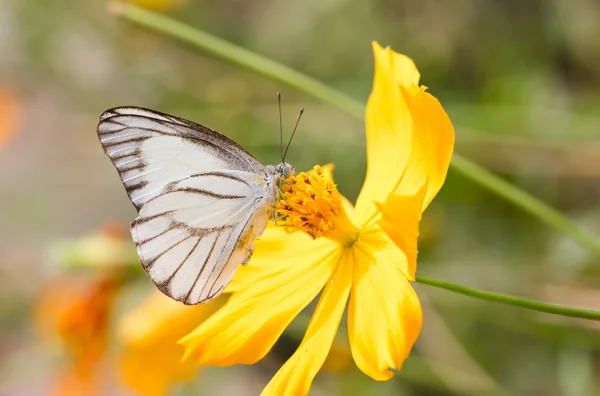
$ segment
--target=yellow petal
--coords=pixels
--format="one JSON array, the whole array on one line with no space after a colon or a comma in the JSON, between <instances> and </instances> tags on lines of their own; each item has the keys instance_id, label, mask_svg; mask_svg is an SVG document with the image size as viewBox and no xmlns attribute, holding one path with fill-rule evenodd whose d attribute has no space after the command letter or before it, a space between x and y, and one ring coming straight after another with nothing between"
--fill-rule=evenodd
<instances>
[{"instance_id":1,"label":"yellow petal","mask_svg":"<svg viewBox=\"0 0 600 396\"><path fill-rule=\"evenodd\" d=\"M374 263L385 261L390 263L397 267L402 274L410 280L414 280L416 269L414 263L408 261L404 251L399 248L390 237L377 223L363 229L357 242L356 248L361 249L364 254L368 255L370 261Z\"/></svg>"},{"instance_id":2,"label":"yellow petal","mask_svg":"<svg viewBox=\"0 0 600 396\"><path fill-rule=\"evenodd\" d=\"M334 181L333 172L335 168L335 166L333 163L329 163L327 164L322 166L322 168L328 179L329 179L333 182Z\"/></svg>"},{"instance_id":3,"label":"yellow petal","mask_svg":"<svg viewBox=\"0 0 600 396\"><path fill-rule=\"evenodd\" d=\"M377 205L382 214L379 224L383 230L402 251L406 257L409 271L413 273L409 278L414 279L413 277L416 270L418 249L417 248L417 241L419 234L419 225L422 215L421 211L427 190L428 183L423 183L415 196L404 196L395 194L391 194L384 203Z\"/></svg>"},{"instance_id":4,"label":"yellow petal","mask_svg":"<svg viewBox=\"0 0 600 396\"><path fill-rule=\"evenodd\" d=\"M312 381L326 359L332 344L346 305L352 281L353 266L351 249L346 249L338 259L339 263L333 276L324 289L301 344L296 351L277 373L264 390L261 395L266 396L304 395L308 394Z\"/></svg>"},{"instance_id":5,"label":"yellow petal","mask_svg":"<svg viewBox=\"0 0 600 396\"><path fill-rule=\"evenodd\" d=\"M396 265L386 260L373 261L368 251L369 247L365 245L355 248L355 268L348 314L348 329L352 354L357 365L363 372L376 380L388 380L393 374L392 369L399 369L409 353L420 332L422 321L422 315L420 303L412 287Z\"/></svg>"},{"instance_id":6,"label":"yellow petal","mask_svg":"<svg viewBox=\"0 0 600 396\"><path fill-rule=\"evenodd\" d=\"M218 299L210 303L194 306L185 306L165 296L161 293L155 292L140 305L124 317L118 328L119 340L122 346L119 362L123 379L128 386L144 395L166 395L170 385L176 382L192 378L197 369L192 362L181 362L184 350L182 346L178 345L177 341L209 316L221 303L222 299Z\"/></svg>"},{"instance_id":7,"label":"yellow petal","mask_svg":"<svg viewBox=\"0 0 600 396\"><path fill-rule=\"evenodd\" d=\"M235 290L225 306L199 327L179 342L186 347L185 359L190 359L201 365L229 366L235 364L252 364L259 360L268 352L284 330L298 313L312 301L330 277L338 260L340 248L334 243L324 238L314 240L301 233L288 234L274 227L265 231L256 245L255 253L247 266L239 270L230 289Z\"/></svg>"},{"instance_id":8,"label":"yellow petal","mask_svg":"<svg viewBox=\"0 0 600 396\"><path fill-rule=\"evenodd\" d=\"M368 102L366 116L367 148L367 176L357 203L353 219L360 224L373 218L374 212L373 201L383 202L391 192L406 196L416 194L425 180L429 182L422 209L426 208L441 187L445 179L454 144L454 132L451 122L437 99L425 91L424 87L419 86L419 73L411 59L388 48L382 48L375 42L373 46L375 57L375 76L373 90Z\"/></svg>"},{"instance_id":9,"label":"yellow petal","mask_svg":"<svg viewBox=\"0 0 600 396\"><path fill-rule=\"evenodd\" d=\"M284 272L289 266L297 266L304 268L321 258L327 250L332 250L335 244L323 238L314 241L303 232L287 233L282 226L276 226L269 222L264 232L255 242L255 251L247 265L239 267L237 272L232 281L225 289L225 293L233 293L249 287L255 283L257 279L264 276L264 271L279 271Z\"/></svg>"},{"instance_id":10,"label":"yellow petal","mask_svg":"<svg viewBox=\"0 0 600 396\"><path fill-rule=\"evenodd\" d=\"M404 97L399 88L399 84L414 85L418 84L419 73L410 58L392 51L389 47L384 49L375 42L373 48L375 59L375 74L372 93L367 104L366 115L367 157L367 174L353 214L354 221L358 224L362 224L375 213L374 201L384 201L388 194L393 191L405 169L410 157L412 133L412 119Z\"/></svg>"},{"instance_id":11,"label":"yellow petal","mask_svg":"<svg viewBox=\"0 0 600 396\"><path fill-rule=\"evenodd\" d=\"M447 115L437 99L422 89L400 87L405 99L413 121L413 135L411 156L405 172L395 192L401 195L407 196L416 194L424 182L428 182L426 192L422 205L422 212L426 208L442 186L445 180L454 146L454 129Z\"/></svg>"}]
</instances>

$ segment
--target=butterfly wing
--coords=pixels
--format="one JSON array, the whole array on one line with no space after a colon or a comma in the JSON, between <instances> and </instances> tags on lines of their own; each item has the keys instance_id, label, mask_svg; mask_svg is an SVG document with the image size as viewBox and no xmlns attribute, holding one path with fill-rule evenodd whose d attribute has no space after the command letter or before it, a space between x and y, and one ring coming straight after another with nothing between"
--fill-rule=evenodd
<instances>
[{"instance_id":1,"label":"butterfly wing","mask_svg":"<svg viewBox=\"0 0 600 396\"><path fill-rule=\"evenodd\" d=\"M266 185L250 173L238 171L221 171L200 173L170 184L159 194L145 203L132 224L132 233L142 265L159 289L168 296L188 304L208 301L219 295L232 278L239 264L244 264L252 253L254 239L264 231L274 201Z\"/></svg>"},{"instance_id":2,"label":"butterfly wing","mask_svg":"<svg viewBox=\"0 0 600 396\"><path fill-rule=\"evenodd\" d=\"M134 107L120 107L108 110L101 115L98 130L99 138L106 153L111 159L118 171L129 196L138 211L144 203L157 194L164 186L173 181L202 171L219 170L241 170L266 176L265 167L235 142L213 130L187 120L151 110Z\"/></svg>"},{"instance_id":3,"label":"butterfly wing","mask_svg":"<svg viewBox=\"0 0 600 396\"><path fill-rule=\"evenodd\" d=\"M109 110L101 116L98 131L101 143L117 169L130 198L138 211L138 216L131 224L132 235L143 267L160 290L167 295L186 304L195 304L208 301L219 295L234 275L239 264L245 263L252 253L254 239L262 233L277 197L272 174L240 146L216 132L186 120L145 109L125 107Z\"/></svg>"}]
</instances>

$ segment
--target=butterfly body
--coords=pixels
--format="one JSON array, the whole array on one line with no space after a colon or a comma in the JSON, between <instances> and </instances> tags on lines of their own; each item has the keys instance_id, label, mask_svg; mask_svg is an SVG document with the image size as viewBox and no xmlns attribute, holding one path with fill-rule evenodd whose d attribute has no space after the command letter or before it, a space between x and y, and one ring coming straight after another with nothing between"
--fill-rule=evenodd
<instances>
[{"instance_id":1,"label":"butterfly body","mask_svg":"<svg viewBox=\"0 0 600 396\"><path fill-rule=\"evenodd\" d=\"M142 266L158 288L167 295L186 304L195 304L209 301L217 297L231 280L239 265L247 262L253 252L254 240L260 236L272 215L279 198L280 182L293 172L291 165L284 163L274 166L265 166L233 141L210 129L177 117L137 107L122 107L106 111L100 118L98 134L104 149L117 169L127 192L139 215L131 224L131 231Z\"/></svg>"}]
</instances>

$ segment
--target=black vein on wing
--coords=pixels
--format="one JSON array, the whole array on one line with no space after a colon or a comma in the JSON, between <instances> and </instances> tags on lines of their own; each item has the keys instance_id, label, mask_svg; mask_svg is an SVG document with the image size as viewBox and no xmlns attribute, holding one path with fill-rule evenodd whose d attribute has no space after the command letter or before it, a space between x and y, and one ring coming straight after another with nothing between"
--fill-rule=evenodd
<instances>
[{"instance_id":1,"label":"black vein on wing","mask_svg":"<svg viewBox=\"0 0 600 396\"><path fill-rule=\"evenodd\" d=\"M193 283L192 286L185 297L182 301L186 304L188 304L188 300L194 288L194 287L200 278L207 266L208 262L211 257L215 247L218 240L221 236L220 232L215 238L211 247L205 259L201 269L197 275L196 278ZM202 291L201 290L200 296L202 295ZM212 270L211 273L212 275Z\"/></svg>"},{"instance_id":2,"label":"black vein on wing","mask_svg":"<svg viewBox=\"0 0 600 396\"><path fill-rule=\"evenodd\" d=\"M235 245L230 249L227 259L224 263L220 270L219 275L216 277L208 292L209 296L214 286L222 275L224 270L229 262L235 250L235 246L237 245L237 240ZM241 227L241 231L239 233L238 240L244 237L244 232L248 224L253 217L252 215L249 215L244 223L243 227ZM234 233L232 232L229 236L227 241L225 244L226 247ZM201 296L204 292L205 284L200 294ZM212 276L212 271L211 274Z\"/></svg>"},{"instance_id":3,"label":"black vein on wing","mask_svg":"<svg viewBox=\"0 0 600 396\"><path fill-rule=\"evenodd\" d=\"M118 142L124 141L126 137L127 138L134 136L139 136L140 134L134 130L136 129L134 128L126 128L122 130L121 129L122 134L115 136L110 136L106 137L106 135L101 135L101 140L103 144L109 144L106 142L120 141ZM126 129L131 129L131 131L124 132L125 130ZM124 139L122 140L116 140L118 139Z\"/></svg>"},{"instance_id":4,"label":"black vein on wing","mask_svg":"<svg viewBox=\"0 0 600 396\"><path fill-rule=\"evenodd\" d=\"M102 125L103 130L99 130L99 135L103 136L102 137L111 135L119 133L131 127L127 126L117 122L114 122L115 125L122 126L121 128L117 129L108 129L110 128L106 125Z\"/></svg>"},{"instance_id":5,"label":"black vein on wing","mask_svg":"<svg viewBox=\"0 0 600 396\"><path fill-rule=\"evenodd\" d=\"M209 196L214 198L221 199L239 199L248 198L248 196L246 195L221 194L206 190L197 188L187 187L179 188L169 192L179 192L192 193Z\"/></svg>"},{"instance_id":6,"label":"black vein on wing","mask_svg":"<svg viewBox=\"0 0 600 396\"><path fill-rule=\"evenodd\" d=\"M146 243L154 240L179 227L179 224L175 223L176 222L171 222L168 228L158 233L151 237L146 238L142 240L137 241L137 245L140 246L146 244ZM138 221L139 218L132 222L132 228L134 225L136 226L141 223L142 223L141 219ZM161 215L159 215L155 217L159 217Z\"/></svg>"},{"instance_id":7,"label":"black vein on wing","mask_svg":"<svg viewBox=\"0 0 600 396\"><path fill-rule=\"evenodd\" d=\"M199 237L193 247L188 253L175 270L165 281L160 283L161 284L156 284L156 285L159 289L164 291L168 288L170 292L171 287L169 284L175 276L187 261L199 245L203 238L204 237ZM192 287L193 289L193 284Z\"/></svg>"},{"instance_id":8,"label":"black vein on wing","mask_svg":"<svg viewBox=\"0 0 600 396\"><path fill-rule=\"evenodd\" d=\"M148 182L144 180L141 181L135 184L125 185L125 186L127 193L131 195L132 192L142 189L149 184L148 183ZM134 205L139 206L134 203Z\"/></svg>"},{"instance_id":9,"label":"black vein on wing","mask_svg":"<svg viewBox=\"0 0 600 396\"><path fill-rule=\"evenodd\" d=\"M212 175L212 173L202 173L193 175L181 180L167 184L162 190L162 192L148 200L144 203L146 204L150 203L155 200L169 194L178 192L191 193L195 193L201 195L205 195L213 198L222 199L237 199L248 198L248 195L221 194L213 191L197 188L191 187L178 187L178 184L191 178L206 175ZM241 180L236 178L235 180Z\"/></svg>"},{"instance_id":10,"label":"black vein on wing","mask_svg":"<svg viewBox=\"0 0 600 396\"><path fill-rule=\"evenodd\" d=\"M162 252L155 256L151 259L147 261L146 266L149 269L153 268L152 267L158 259L177 246L186 241L192 237L188 235L188 236L179 241L175 243L170 245L167 249L163 250Z\"/></svg>"},{"instance_id":11,"label":"black vein on wing","mask_svg":"<svg viewBox=\"0 0 600 396\"><path fill-rule=\"evenodd\" d=\"M118 167L117 168L120 174L125 173L134 170L144 170L147 165L147 163L143 161L139 161L139 164L134 165L128 168L122 168L122 169Z\"/></svg>"},{"instance_id":12,"label":"black vein on wing","mask_svg":"<svg viewBox=\"0 0 600 396\"><path fill-rule=\"evenodd\" d=\"M173 230L180 229L188 233L190 237L196 236L198 237L202 237L214 232L220 232L224 230L233 228L235 225L226 224L219 227L208 227L204 228L198 227L192 227L185 223L172 220L169 225L168 228L162 231L157 234L139 241L137 243L138 246L148 243L160 237ZM139 218L132 222L132 227L150 220L152 219L146 220L148 218ZM173 210L171 211L152 216L153 219L165 215L170 212L174 212Z\"/></svg>"},{"instance_id":13,"label":"black vein on wing","mask_svg":"<svg viewBox=\"0 0 600 396\"><path fill-rule=\"evenodd\" d=\"M130 153L125 154L117 156L111 156L112 161L114 162L120 160L124 158L131 157L137 157L142 154L140 148L136 148L135 150Z\"/></svg>"},{"instance_id":14,"label":"black vein on wing","mask_svg":"<svg viewBox=\"0 0 600 396\"><path fill-rule=\"evenodd\" d=\"M118 146L124 144L135 142L143 142L151 138L151 136L141 136L121 141L105 143L103 143L103 148L108 148Z\"/></svg>"},{"instance_id":15,"label":"black vein on wing","mask_svg":"<svg viewBox=\"0 0 600 396\"><path fill-rule=\"evenodd\" d=\"M203 300L203 302L207 302L212 300L222 292L225 287L223 284L217 291L212 294L207 296L205 300Z\"/></svg>"},{"instance_id":16,"label":"black vein on wing","mask_svg":"<svg viewBox=\"0 0 600 396\"><path fill-rule=\"evenodd\" d=\"M234 141L223 135L211 129L188 120L156 111L143 108L131 107L125 107L108 110L101 115L99 130L102 124L111 122L120 125L126 125L130 128L148 132L154 134L174 136L196 142L202 142L203 144L215 147L219 152L223 152L241 161L258 173L256 166L260 164L252 155L241 146ZM166 131L132 125L128 125L120 120L131 118L134 125L136 119L143 119L157 124L168 130ZM226 147L233 147L246 155L240 156L233 152L226 149ZM206 138L212 138L216 142L211 142ZM127 113L127 109L136 113Z\"/></svg>"},{"instance_id":17,"label":"black vein on wing","mask_svg":"<svg viewBox=\"0 0 600 396\"><path fill-rule=\"evenodd\" d=\"M252 187L248 183L247 181L240 177L233 174L227 172L217 171L204 171L206 172L201 172L190 175L190 177L209 176L215 176L222 177L228 179L237 181L242 183L249 187Z\"/></svg>"},{"instance_id":18,"label":"black vein on wing","mask_svg":"<svg viewBox=\"0 0 600 396\"><path fill-rule=\"evenodd\" d=\"M167 211L166 211L151 215L150 216L138 217L132 221L131 226L132 227L135 225L142 224L155 219L162 217L171 213L175 211L176 210L169 210Z\"/></svg>"}]
</instances>

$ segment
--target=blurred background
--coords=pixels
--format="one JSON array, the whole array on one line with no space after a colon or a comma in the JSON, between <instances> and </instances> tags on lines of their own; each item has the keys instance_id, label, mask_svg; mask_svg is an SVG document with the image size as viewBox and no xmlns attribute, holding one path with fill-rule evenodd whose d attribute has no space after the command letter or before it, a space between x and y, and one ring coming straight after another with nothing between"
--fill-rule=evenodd
<instances>
[{"instance_id":1,"label":"blurred background","mask_svg":"<svg viewBox=\"0 0 600 396\"><path fill-rule=\"evenodd\" d=\"M0 395L72 394L178 394L256 395L299 343L303 323L298 323L260 364L221 369L174 368L181 350L167 350L146 326L148 298L153 298L151 281L129 264L136 261L127 226L136 214L109 159L104 155L96 135L97 118L107 108L123 105L145 106L194 120L236 140L265 164L279 162L277 91L282 91L284 133L290 133L301 106L306 110L288 157L298 170L332 162L340 191L353 201L359 192L365 172L364 124L338 110L288 88L117 20L102 1L1 0L0 13ZM413 57L430 92L440 99L456 128L456 151L504 177L600 235L600 3L594 0L472 1L245 0L141 0L137 2L295 68L366 102L373 79L372 39ZM355 368L342 335L311 389L314 395L554 395L579 396L600 394L600 328L598 323L551 316L478 301L416 284L426 314L423 332L404 368L390 382L375 382ZM450 171L446 184L425 215L421 228L419 273L475 287L564 304L600 308L600 270L597 257L491 193ZM150 362L173 353L172 374ZM185 324L192 330L206 313L194 311ZM181 309L162 300L167 317Z\"/></svg>"}]
</instances>

